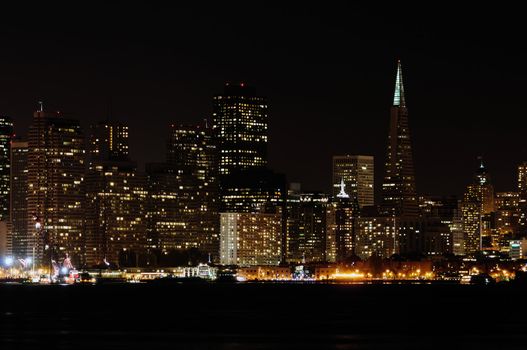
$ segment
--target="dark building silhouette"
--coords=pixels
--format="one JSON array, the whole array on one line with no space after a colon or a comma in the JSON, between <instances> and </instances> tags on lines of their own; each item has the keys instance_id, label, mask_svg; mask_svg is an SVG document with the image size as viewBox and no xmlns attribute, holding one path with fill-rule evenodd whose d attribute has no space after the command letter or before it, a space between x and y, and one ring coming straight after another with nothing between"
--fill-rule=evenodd
<instances>
[{"instance_id":1,"label":"dark building silhouette","mask_svg":"<svg viewBox=\"0 0 527 350\"><path fill-rule=\"evenodd\" d=\"M326 217L326 261L331 262L343 262L356 257L356 242L358 223L358 219L360 216L360 208L357 191L352 192L351 196L346 193L345 188L346 186L343 178L340 184L340 190L336 195L329 198L327 206Z\"/></svg>"},{"instance_id":2,"label":"dark building silhouette","mask_svg":"<svg viewBox=\"0 0 527 350\"><path fill-rule=\"evenodd\" d=\"M222 178L221 185L222 195L221 212L245 212L268 211L267 208L272 207L272 211L277 207L284 207L287 194L286 191L286 180L285 176L267 169L256 169L236 172Z\"/></svg>"},{"instance_id":3,"label":"dark building silhouette","mask_svg":"<svg viewBox=\"0 0 527 350\"><path fill-rule=\"evenodd\" d=\"M288 262L301 263L322 262L326 261L326 214L328 203L328 195L321 193L308 193L292 190L290 190L287 199L287 221L286 240L285 244L286 248L286 258Z\"/></svg>"},{"instance_id":4,"label":"dark building silhouette","mask_svg":"<svg viewBox=\"0 0 527 350\"><path fill-rule=\"evenodd\" d=\"M37 253L34 249L35 247L31 238L28 234L28 210L27 206L28 184L28 142L15 140L11 144L11 160L10 169L11 173L10 214L10 220L11 224L10 237L11 254L17 259L31 257Z\"/></svg>"},{"instance_id":5,"label":"dark building silhouette","mask_svg":"<svg viewBox=\"0 0 527 350\"><path fill-rule=\"evenodd\" d=\"M106 120L108 121L102 121L91 126L90 131L88 151L89 158L95 160L129 160L129 135L128 126L116 121Z\"/></svg>"},{"instance_id":6,"label":"dark building silhouette","mask_svg":"<svg viewBox=\"0 0 527 350\"><path fill-rule=\"evenodd\" d=\"M398 250L399 254L409 256L437 256L453 252L453 245L450 227L439 219L431 217L427 218L411 219L403 218L397 221Z\"/></svg>"}]
</instances>

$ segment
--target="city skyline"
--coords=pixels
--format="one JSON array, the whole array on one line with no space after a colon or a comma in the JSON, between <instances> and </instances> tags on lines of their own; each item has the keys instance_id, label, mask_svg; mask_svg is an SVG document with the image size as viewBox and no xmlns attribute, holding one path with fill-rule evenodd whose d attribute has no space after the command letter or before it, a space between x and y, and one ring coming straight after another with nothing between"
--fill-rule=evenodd
<instances>
[{"instance_id":1,"label":"city skyline","mask_svg":"<svg viewBox=\"0 0 527 350\"><path fill-rule=\"evenodd\" d=\"M13 21L4 28L5 55L0 60L0 73L5 83L0 89L0 109L15 120L19 134L27 130L36 101L43 100L47 109L70 112L86 127L106 117L110 109L112 118L130 123L131 153L141 166L150 161L162 161L163 140L141 137L142 119L152 121L144 127L149 134L160 133L169 123L195 123L212 114L210 97L221 92L224 81L245 82L256 87L270 101L269 164L274 170L287 174L290 181L300 181L308 189L329 191L331 187L331 156L335 154L371 154L375 156L377 169L382 169L387 125L385 117L390 108L394 62L399 58L403 61L415 151L417 191L421 193L462 194L478 155L483 155L499 189L513 190L515 166L525 158L525 148L521 143L522 118L521 114L526 74L521 64L524 53L523 44L515 42L514 22L493 32L480 25L492 15L505 15L478 8L477 16L470 16L476 30L462 21L469 9L450 15L450 28L434 27L448 11L447 6L426 18L430 23L414 18L401 9L387 8L376 11L359 6L340 14L323 10L319 13L309 7L297 13L286 8L283 12L268 8L254 14L255 26L242 16L238 20L244 29L242 34L234 23L224 26L221 33L233 39L225 48L237 48L246 54L215 55L225 50L211 33L219 21L213 9L202 11L185 7L173 7L177 25L170 30L168 19L151 6L121 8L110 4L99 17L100 29L83 29L97 9L90 7L73 19L64 18L43 28L34 24L41 14L35 9L26 13L28 26ZM144 9L144 25L133 29L129 19L137 19ZM389 30L396 22L395 18L401 18L400 34L392 37ZM176 30L189 26L193 34L183 35ZM511 59L503 53L512 48L519 54ZM219 12L228 18L237 17L239 10L230 15L227 9ZM33 58L32 50L47 52L43 57ZM56 18L51 7L42 9L52 19ZM275 28L265 26L268 18L274 18ZM502 123L496 127L491 120L498 115ZM59 23L68 24L71 30L66 34ZM295 135L298 142L291 144L289 135ZM153 23L155 15L167 20ZM320 169L320 174L313 174L312 168ZM377 173L376 184L383 178ZM469 38L472 45L463 45Z\"/></svg>"},{"instance_id":2,"label":"city skyline","mask_svg":"<svg viewBox=\"0 0 527 350\"><path fill-rule=\"evenodd\" d=\"M527 50L525 14L510 5L419 2L238 3L228 2L82 1L72 2L3 3L0 33L0 232L0 348L143 348L338 349L523 348L527 342L524 295L527 288L527 159L525 101L527 94ZM512 307L501 313L493 312L510 300Z\"/></svg>"},{"instance_id":3,"label":"city skyline","mask_svg":"<svg viewBox=\"0 0 527 350\"><path fill-rule=\"evenodd\" d=\"M302 179L290 178L288 173L280 171L272 166L277 160L273 161L272 156L268 156L269 162L269 167L281 173L285 173L288 183L296 182L301 183L303 188L312 191L322 191L327 193L331 193L334 191L335 185L331 168L332 158L337 156L338 152L330 156L329 160L325 161L329 164L326 169L322 171L324 178L328 178L328 184L317 187L309 186L309 184L313 182L308 181L304 182ZM86 125L86 120L79 118L75 113L67 112L63 112L60 108L55 111L64 116L79 120L86 137L91 126L100 123L104 120L111 122L121 124L127 120L112 114L111 109L111 103L107 101L106 108L106 115L102 114L98 120L90 125ZM162 153L155 149L147 158L136 149L134 153L140 153L134 157L133 150L130 152L134 158L138 159L139 171L144 172L149 163L155 163L164 159ZM418 195L426 194L439 195L450 195L452 194L461 196L463 193L463 189L467 182L470 182L471 172L469 172L465 183L451 186L453 190L451 192L440 193L432 191L431 192L421 191L418 186L417 191ZM28 130L20 130L21 128L16 126L19 124L24 125L27 121L22 119L22 123L18 123L18 119L14 117L6 115L6 118L10 118L13 124L14 136L18 139L27 140ZM376 184L374 193L375 201L380 201L382 193L382 176L384 175L376 171L374 180ZM503 184L498 188L503 191L510 191L516 189L515 177L511 182L504 183L503 179L495 180L496 177L493 177L495 182ZM488 165L488 159L481 153L475 153L472 158L464 163L472 163L471 169L476 165L483 157ZM195 125L205 122L212 123L214 117L213 116L212 109L213 104L211 104L211 113L198 121L194 122ZM245 82L224 82L224 86L235 85L248 86L252 88L256 87ZM163 127L169 127L175 123L178 124L193 124L193 122L188 122L177 120L174 120ZM382 153L373 155L376 164L383 161L385 157ZM34 105L37 107L32 112L37 112L45 103L45 101L35 101ZM350 150L341 152L341 154L352 155L359 155L359 153ZM137 138L137 130L132 129L131 138ZM507 165L515 167L524 161L520 161L517 163ZM381 124L377 130L378 134L384 129ZM268 147L272 149L272 138L268 143ZM375 153L367 150L362 154L372 154ZM415 179L418 184L421 176L417 175ZM414 167L418 169L423 168L417 163ZM397 96L392 96L392 100L396 100ZM400 59L395 59L394 62L400 62ZM379 167L383 168L385 165L384 163ZM454 189L454 188L461 187L461 189L454 190ZM412 121L409 122L410 126L412 125ZM270 115L270 120L272 120L272 115ZM414 140L410 143L414 145ZM216 94L210 98L219 95ZM221 89L217 89L219 93ZM414 146L412 148L420 148ZM397 78L393 80L396 82ZM508 176L510 179L511 175ZM306 176L303 177L305 180ZM414 171L418 172L419 170ZM317 182L321 183L322 181Z\"/></svg>"}]
</instances>

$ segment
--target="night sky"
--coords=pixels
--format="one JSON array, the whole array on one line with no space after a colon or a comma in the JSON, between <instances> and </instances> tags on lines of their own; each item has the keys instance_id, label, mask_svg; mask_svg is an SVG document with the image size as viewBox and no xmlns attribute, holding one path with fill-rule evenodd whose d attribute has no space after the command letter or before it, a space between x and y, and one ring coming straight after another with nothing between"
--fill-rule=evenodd
<instances>
[{"instance_id":1,"label":"night sky","mask_svg":"<svg viewBox=\"0 0 527 350\"><path fill-rule=\"evenodd\" d=\"M85 127L108 116L129 123L131 131L131 156L140 163L164 160L167 125L172 122L197 122L211 115L212 95L222 92L224 82L245 82L256 87L258 93L268 98L270 110L269 162L274 170L286 173L289 181L301 182L304 189L330 191L331 156L335 154L370 154L376 156L376 188L380 189L397 59L401 58L412 135L418 192L433 194L460 194L471 179L478 155L483 155L498 191L515 189L517 163L527 158L525 97L527 93L527 45L524 15L519 9L467 8L441 6L383 7L380 2L370 8L309 5L271 6L259 1L259 6L211 5L201 3L195 7L176 5L118 2L111 5L91 2L65 2L54 6L26 4L18 8L2 7L0 31L0 113L14 117L17 134L25 135L38 101L43 100L47 110L60 110L80 119Z\"/></svg>"}]
</instances>

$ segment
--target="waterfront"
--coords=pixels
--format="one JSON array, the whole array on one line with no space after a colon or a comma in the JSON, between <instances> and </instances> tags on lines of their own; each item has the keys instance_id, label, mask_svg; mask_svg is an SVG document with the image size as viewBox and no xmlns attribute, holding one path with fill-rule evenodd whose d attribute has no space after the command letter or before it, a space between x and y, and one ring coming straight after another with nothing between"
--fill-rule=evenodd
<instances>
[{"instance_id":1,"label":"waterfront","mask_svg":"<svg viewBox=\"0 0 527 350\"><path fill-rule=\"evenodd\" d=\"M522 301L526 290L509 285L479 286L447 285L360 285L248 283L242 284L198 283L183 283L163 286L136 284L52 286L1 285L0 328L1 349L10 349L51 347L56 349L172 347L179 349L325 349L430 349L493 349L497 347L507 349L523 349L527 336L524 331L527 321L523 316L527 308Z\"/></svg>"}]
</instances>

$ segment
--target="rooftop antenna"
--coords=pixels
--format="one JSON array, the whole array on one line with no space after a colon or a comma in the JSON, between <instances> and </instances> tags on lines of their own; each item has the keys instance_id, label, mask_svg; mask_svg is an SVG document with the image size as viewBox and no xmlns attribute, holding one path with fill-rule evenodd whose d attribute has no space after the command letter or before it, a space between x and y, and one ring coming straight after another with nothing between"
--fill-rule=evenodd
<instances>
[{"instance_id":1,"label":"rooftop antenna","mask_svg":"<svg viewBox=\"0 0 527 350\"><path fill-rule=\"evenodd\" d=\"M40 107L39 111L42 112L43 112L43 101L38 101L38 103Z\"/></svg>"},{"instance_id":2,"label":"rooftop antenna","mask_svg":"<svg viewBox=\"0 0 527 350\"><path fill-rule=\"evenodd\" d=\"M208 129L208 119L206 118L202 119L204 120L205 128Z\"/></svg>"}]
</instances>

